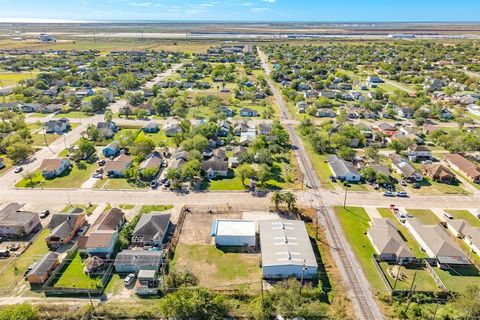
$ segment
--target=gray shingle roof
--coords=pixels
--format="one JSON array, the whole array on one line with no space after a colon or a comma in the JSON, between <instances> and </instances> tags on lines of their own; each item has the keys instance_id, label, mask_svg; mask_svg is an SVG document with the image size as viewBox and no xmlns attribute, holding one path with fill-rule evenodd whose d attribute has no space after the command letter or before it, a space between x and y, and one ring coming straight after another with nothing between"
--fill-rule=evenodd
<instances>
[{"instance_id":1,"label":"gray shingle roof","mask_svg":"<svg viewBox=\"0 0 480 320\"><path fill-rule=\"evenodd\" d=\"M334 155L328 157L328 161L331 169L336 177L346 176L348 174L356 175L358 176L360 175L358 171L353 165L352 163L345 161Z\"/></svg>"},{"instance_id":2,"label":"gray shingle roof","mask_svg":"<svg viewBox=\"0 0 480 320\"><path fill-rule=\"evenodd\" d=\"M50 271L56 262L59 256L59 254L55 252L50 251L41 258L41 259L29 273L28 275L33 275L42 276L49 271Z\"/></svg>"},{"instance_id":3,"label":"gray shingle roof","mask_svg":"<svg viewBox=\"0 0 480 320\"><path fill-rule=\"evenodd\" d=\"M132 237L142 237L144 242L149 242L154 240L163 239L167 231L170 224L171 213L151 213L149 214L143 214L140 218L133 232Z\"/></svg>"},{"instance_id":4,"label":"gray shingle roof","mask_svg":"<svg viewBox=\"0 0 480 320\"><path fill-rule=\"evenodd\" d=\"M48 227L52 230L49 236L57 236L61 238L65 238L72 232L75 225L77 221L83 214L83 210L80 212L62 213L53 215Z\"/></svg>"},{"instance_id":5,"label":"gray shingle roof","mask_svg":"<svg viewBox=\"0 0 480 320\"><path fill-rule=\"evenodd\" d=\"M397 228L395 226L389 219L381 218L372 219L373 226L367 231L375 247L379 250L378 254L394 254L398 258L414 258L414 257L410 250L400 235Z\"/></svg>"},{"instance_id":6,"label":"gray shingle roof","mask_svg":"<svg viewBox=\"0 0 480 320\"><path fill-rule=\"evenodd\" d=\"M161 262L162 258L162 251L140 250L123 250L117 254L114 264L115 266L126 265L135 265L140 268L144 267L155 266L159 266Z\"/></svg>"}]
</instances>

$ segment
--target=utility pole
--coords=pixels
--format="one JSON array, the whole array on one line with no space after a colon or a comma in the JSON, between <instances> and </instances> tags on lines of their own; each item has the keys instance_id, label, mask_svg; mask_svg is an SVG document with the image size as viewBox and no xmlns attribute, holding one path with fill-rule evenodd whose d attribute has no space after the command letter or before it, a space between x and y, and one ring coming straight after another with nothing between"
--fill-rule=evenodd
<instances>
[{"instance_id":1,"label":"utility pole","mask_svg":"<svg viewBox=\"0 0 480 320\"><path fill-rule=\"evenodd\" d=\"M346 208L347 197L348 189L349 186L348 183L345 185L345 192L344 199L343 208Z\"/></svg>"},{"instance_id":2,"label":"utility pole","mask_svg":"<svg viewBox=\"0 0 480 320\"><path fill-rule=\"evenodd\" d=\"M394 284L393 289L391 294L393 297L394 292L396 288L397 283L399 276L402 264L401 262L398 266L398 269Z\"/></svg>"}]
</instances>

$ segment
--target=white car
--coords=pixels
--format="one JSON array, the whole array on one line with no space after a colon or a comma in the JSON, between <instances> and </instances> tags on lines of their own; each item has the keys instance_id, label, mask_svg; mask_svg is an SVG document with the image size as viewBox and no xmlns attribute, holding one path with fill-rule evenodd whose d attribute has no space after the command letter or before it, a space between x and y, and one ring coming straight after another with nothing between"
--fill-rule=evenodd
<instances>
[{"instance_id":1,"label":"white car","mask_svg":"<svg viewBox=\"0 0 480 320\"><path fill-rule=\"evenodd\" d=\"M135 277L135 274L129 274L124 280L124 282L125 286L129 286L133 281Z\"/></svg>"}]
</instances>

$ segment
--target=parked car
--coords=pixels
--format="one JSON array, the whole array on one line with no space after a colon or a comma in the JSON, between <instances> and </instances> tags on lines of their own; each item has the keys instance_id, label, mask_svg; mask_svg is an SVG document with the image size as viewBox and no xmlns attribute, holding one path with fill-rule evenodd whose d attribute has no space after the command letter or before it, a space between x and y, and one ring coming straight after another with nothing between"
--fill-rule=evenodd
<instances>
[{"instance_id":1,"label":"parked car","mask_svg":"<svg viewBox=\"0 0 480 320\"><path fill-rule=\"evenodd\" d=\"M450 220L448 219L453 219L453 216L450 214L446 212L445 211L443 215L445 219Z\"/></svg>"},{"instance_id":2,"label":"parked car","mask_svg":"<svg viewBox=\"0 0 480 320\"><path fill-rule=\"evenodd\" d=\"M127 275L127 276L124 280L124 282L125 286L129 286L134 280L135 276L136 275L132 273L132 274Z\"/></svg>"},{"instance_id":3,"label":"parked car","mask_svg":"<svg viewBox=\"0 0 480 320\"><path fill-rule=\"evenodd\" d=\"M413 183L412 187L416 189L420 189L420 184L416 183Z\"/></svg>"},{"instance_id":4,"label":"parked car","mask_svg":"<svg viewBox=\"0 0 480 320\"><path fill-rule=\"evenodd\" d=\"M14 173L19 173L23 171L23 167L19 166L17 166L16 168L15 166Z\"/></svg>"},{"instance_id":5,"label":"parked car","mask_svg":"<svg viewBox=\"0 0 480 320\"><path fill-rule=\"evenodd\" d=\"M394 193L390 191L386 191L382 194L385 196L389 197L393 197L394 195Z\"/></svg>"},{"instance_id":6,"label":"parked car","mask_svg":"<svg viewBox=\"0 0 480 320\"><path fill-rule=\"evenodd\" d=\"M10 252L8 250L4 249L0 249L0 258L8 258L10 256Z\"/></svg>"},{"instance_id":7,"label":"parked car","mask_svg":"<svg viewBox=\"0 0 480 320\"><path fill-rule=\"evenodd\" d=\"M103 175L99 173L94 173L93 175L92 173L92 178L101 179L103 179Z\"/></svg>"},{"instance_id":8,"label":"parked car","mask_svg":"<svg viewBox=\"0 0 480 320\"><path fill-rule=\"evenodd\" d=\"M104 173L104 169L102 166L100 169L99 167L96 171L96 173L103 174Z\"/></svg>"},{"instance_id":9,"label":"parked car","mask_svg":"<svg viewBox=\"0 0 480 320\"><path fill-rule=\"evenodd\" d=\"M400 181L401 186L407 186L407 183L403 180Z\"/></svg>"},{"instance_id":10,"label":"parked car","mask_svg":"<svg viewBox=\"0 0 480 320\"><path fill-rule=\"evenodd\" d=\"M32 264L28 267L24 273L24 277L26 277L31 270L36 266L36 263L34 263Z\"/></svg>"},{"instance_id":11,"label":"parked car","mask_svg":"<svg viewBox=\"0 0 480 320\"><path fill-rule=\"evenodd\" d=\"M14 243L10 245L9 248L10 251L18 251L16 250L20 249L20 244L18 243Z\"/></svg>"},{"instance_id":12,"label":"parked car","mask_svg":"<svg viewBox=\"0 0 480 320\"><path fill-rule=\"evenodd\" d=\"M100 160L97 162L99 166L104 166L106 162L103 158L102 160Z\"/></svg>"},{"instance_id":13,"label":"parked car","mask_svg":"<svg viewBox=\"0 0 480 320\"><path fill-rule=\"evenodd\" d=\"M408 194L407 193L403 191L400 191L396 193L396 196L399 197L408 197Z\"/></svg>"},{"instance_id":14,"label":"parked car","mask_svg":"<svg viewBox=\"0 0 480 320\"><path fill-rule=\"evenodd\" d=\"M168 180L168 178L165 177L159 181L163 184L165 184Z\"/></svg>"},{"instance_id":15,"label":"parked car","mask_svg":"<svg viewBox=\"0 0 480 320\"><path fill-rule=\"evenodd\" d=\"M335 182L333 183L337 182L336 178L334 176L330 176L329 178L331 182Z\"/></svg>"},{"instance_id":16,"label":"parked car","mask_svg":"<svg viewBox=\"0 0 480 320\"><path fill-rule=\"evenodd\" d=\"M41 219L42 217L42 219L47 217L50 213L50 212L49 210L46 210L42 211L39 215Z\"/></svg>"},{"instance_id":17,"label":"parked car","mask_svg":"<svg viewBox=\"0 0 480 320\"><path fill-rule=\"evenodd\" d=\"M150 186L153 190L154 189L158 187L158 183L157 180L154 180L150 182Z\"/></svg>"}]
</instances>

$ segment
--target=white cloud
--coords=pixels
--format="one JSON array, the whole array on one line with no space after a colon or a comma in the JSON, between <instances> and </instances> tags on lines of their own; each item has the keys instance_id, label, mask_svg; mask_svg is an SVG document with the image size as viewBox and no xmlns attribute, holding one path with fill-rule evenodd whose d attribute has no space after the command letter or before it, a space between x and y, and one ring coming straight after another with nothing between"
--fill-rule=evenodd
<instances>
[{"instance_id":1,"label":"white cloud","mask_svg":"<svg viewBox=\"0 0 480 320\"><path fill-rule=\"evenodd\" d=\"M270 3L276 3L276 0L262 0L263 2Z\"/></svg>"}]
</instances>

